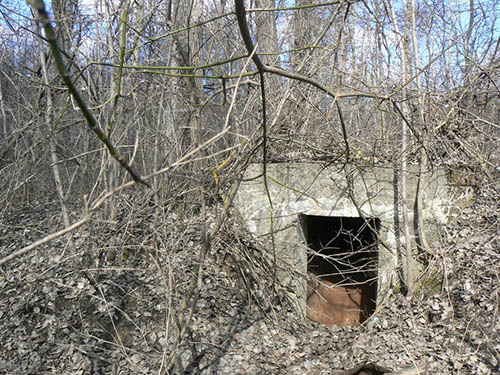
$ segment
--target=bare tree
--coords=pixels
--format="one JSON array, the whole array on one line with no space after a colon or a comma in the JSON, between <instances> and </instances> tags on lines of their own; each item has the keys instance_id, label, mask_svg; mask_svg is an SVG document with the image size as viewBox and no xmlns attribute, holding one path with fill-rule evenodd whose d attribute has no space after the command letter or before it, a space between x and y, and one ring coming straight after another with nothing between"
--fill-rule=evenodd
<instances>
[{"instance_id":1,"label":"bare tree","mask_svg":"<svg viewBox=\"0 0 500 375\"><path fill-rule=\"evenodd\" d=\"M183 352L194 353L199 298L208 288L208 282L223 283L230 267L245 301L267 313L284 293L260 293L272 284L276 291L289 290L275 279L280 263L259 249L242 249L237 226L226 227L232 202L248 163L311 161L337 167L349 181L352 172L384 163L394 168L394 222L400 255L401 285L411 294L422 284L420 275L412 273L413 260L424 257L429 270L445 264L431 242L425 240L421 211L425 203L420 189L411 197L407 177L414 165L420 174L419 186L425 184L425 176L441 167L472 172L455 183L472 197L483 187L497 189L495 181L499 160L500 44L496 32L498 4L481 0L471 0L467 3L409 0L403 3L393 1L275 2L271 0L240 1L162 0L124 1L96 0L92 7L86 2L52 1L55 36L51 38L33 26L30 11L13 2L0 3L5 26L0 55L0 197L2 218L22 206L57 199L64 228L57 228L57 213L53 231L0 256L0 265L35 253L31 250L78 229L88 237L75 234L74 251L49 267L62 269L68 260L76 259L71 272L93 285L84 291L91 301L105 301L106 327L116 339L102 336L96 346L113 341L121 348L121 355L130 360L115 313L132 326L135 318L120 311L122 305L109 303L113 294L101 285L107 280L118 286L111 273L131 274L143 268L155 275L150 281L164 318L163 334L167 337L158 355L159 371L175 369ZM48 47L57 41L64 70ZM348 197L357 201L351 183ZM409 213L413 201L413 234ZM42 252L57 254L57 247ZM29 0L37 8L41 0ZM265 169L261 178L270 181Z\"/></svg>"}]
</instances>

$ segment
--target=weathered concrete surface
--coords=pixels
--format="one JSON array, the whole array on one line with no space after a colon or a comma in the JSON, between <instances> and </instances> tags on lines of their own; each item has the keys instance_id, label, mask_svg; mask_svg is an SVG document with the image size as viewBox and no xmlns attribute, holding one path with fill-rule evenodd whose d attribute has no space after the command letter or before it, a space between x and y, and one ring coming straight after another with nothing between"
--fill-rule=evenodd
<instances>
[{"instance_id":1,"label":"weathered concrete surface","mask_svg":"<svg viewBox=\"0 0 500 375\"><path fill-rule=\"evenodd\" d=\"M396 264L394 223L394 196L392 167L379 167L362 169L354 167L331 166L327 167L316 163L280 163L267 165L267 192L263 177L251 179L262 174L262 167L259 163L250 165L244 177L246 181L242 184L235 200L235 205L247 229L269 248L270 256L275 257L281 270L279 274L280 280L297 295L297 308L305 312L305 278L307 266L306 245L298 218L299 214L345 217L375 217L381 220L379 255L379 284L377 300L383 299L396 276ZM425 184L421 187L423 194L422 214L428 239L431 241L439 235L439 227L448 221L452 204L447 187L445 172L435 172L424 177ZM416 169L409 168L408 185L408 215L411 221L413 217L413 206L417 182ZM286 269L296 271L293 277Z\"/></svg>"}]
</instances>

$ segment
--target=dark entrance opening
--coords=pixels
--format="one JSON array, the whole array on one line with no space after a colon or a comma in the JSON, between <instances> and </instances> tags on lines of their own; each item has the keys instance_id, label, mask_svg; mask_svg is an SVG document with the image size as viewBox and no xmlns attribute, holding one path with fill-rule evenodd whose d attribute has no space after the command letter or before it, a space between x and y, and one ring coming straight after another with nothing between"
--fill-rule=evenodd
<instances>
[{"instance_id":1,"label":"dark entrance opening","mask_svg":"<svg viewBox=\"0 0 500 375\"><path fill-rule=\"evenodd\" d=\"M308 246L308 261L307 318L323 324L344 326L361 324L375 311L376 305L378 266L378 232L380 228L380 220L376 218L334 217L306 215L300 215L301 226Z\"/></svg>"}]
</instances>

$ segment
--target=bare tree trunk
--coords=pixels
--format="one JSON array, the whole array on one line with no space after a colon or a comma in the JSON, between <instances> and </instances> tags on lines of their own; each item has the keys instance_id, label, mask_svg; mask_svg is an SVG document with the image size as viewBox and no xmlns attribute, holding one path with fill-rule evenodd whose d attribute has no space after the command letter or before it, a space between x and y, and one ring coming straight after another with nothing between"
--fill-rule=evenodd
<instances>
[{"instance_id":1,"label":"bare tree trunk","mask_svg":"<svg viewBox=\"0 0 500 375\"><path fill-rule=\"evenodd\" d=\"M258 53L275 53L279 51L278 45L277 30L274 18L275 16L273 12L260 12L256 14L256 30L258 46ZM262 62L267 65L276 65L279 61L279 55L260 55ZM256 0L255 3L257 8L276 8L275 0Z\"/></svg>"},{"instance_id":2,"label":"bare tree trunk","mask_svg":"<svg viewBox=\"0 0 500 375\"><path fill-rule=\"evenodd\" d=\"M200 295L201 282L205 264L204 263L209 252L211 240L208 234L206 223L207 215L206 211L205 170L204 152L194 164L192 173L195 181L195 191L190 195L189 200L198 201L201 207L201 241L195 274L189 285L188 290L180 304L176 320L177 331L173 350L167 361L167 371L171 370L175 363L178 355L178 348L185 336L190 326L192 317ZM182 149L185 150L189 147L202 145L202 136L201 105L202 83L199 78L195 78L193 70L185 70L181 72L189 76L183 78L185 84L182 91L185 108L188 108L187 116L182 116L180 120L185 124L186 128L181 137L183 141ZM186 67L198 65L202 61L201 28L196 28L173 36L176 41L177 56L179 56L178 65ZM177 2L174 14L174 28L180 29L196 23L202 18L202 2L195 0Z\"/></svg>"},{"instance_id":3,"label":"bare tree trunk","mask_svg":"<svg viewBox=\"0 0 500 375\"><path fill-rule=\"evenodd\" d=\"M469 22L467 31L465 36L464 43L464 56L465 60L464 75L464 82L467 88L471 81L471 75L472 69L473 59L471 55L473 48L471 37L474 26L475 18L474 0L469 0Z\"/></svg>"},{"instance_id":4,"label":"bare tree trunk","mask_svg":"<svg viewBox=\"0 0 500 375\"><path fill-rule=\"evenodd\" d=\"M6 140L8 132L7 123L7 114L6 112L4 99L1 78L0 79L0 111L2 119L2 138Z\"/></svg>"},{"instance_id":5,"label":"bare tree trunk","mask_svg":"<svg viewBox=\"0 0 500 375\"><path fill-rule=\"evenodd\" d=\"M406 290L410 295L413 293L413 256L411 242L411 235L408 215L407 190L407 165L408 151L407 126L406 121L410 120L410 109L407 101L403 104L402 113L404 117L401 121L401 140L400 179L401 209L402 224L405 238L405 252ZM402 38L400 43L402 62L402 79L404 83L408 82L411 69L409 55L409 40L410 36L409 29L409 16L407 11L405 22L405 30L404 34L401 33L398 24L395 13L394 8L391 3L391 15L396 33ZM409 97L407 88L404 87L405 97ZM399 232L395 235L400 236Z\"/></svg>"},{"instance_id":6,"label":"bare tree trunk","mask_svg":"<svg viewBox=\"0 0 500 375\"><path fill-rule=\"evenodd\" d=\"M411 236L409 219L408 214L408 204L407 200L408 196L407 189L407 150L408 146L407 135L407 126L403 121L402 129L401 148L402 146L401 163L401 201L402 217L405 240L405 256L406 281L408 294L412 294L414 289L413 282L413 258L411 242Z\"/></svg>"},{"instance_id":7,"label":"bare tree trunk","mask_svg":"<svg viewBox=\"0 0 500 375\"><path fill-rule=\"evenodd\" d=\"M408 0L411 19L411 37L413 49L414 62L416 75L417 95L418 104L417 107L417 112L419 123L420 134L419 157L419 165L417 187L415 195L413 224L415 235L415 239L418 250L423 255L425 251L429 249L424 229L422 210L423 203L422 198L422 187L425 186L426 179L427 161L428 137L424 114L425 98L425 93L423 89L420 73L420 57L419 48L416 31L416 15L415 0Z\"/></svg>"},{"instance_id":8,"label":"bare tree trunk","mask_svg":"<svg viewBox=\"0 0 500 375\"><path fill-rule=\"evenodd\" d=\"M406 121L402 121L402 137L401 172L401 185L402 213L405 241L405 248L406 262L405 266L407 274L406 278L408 294L412 295L414 288L413 261L412 240L410 228L410 223L408 215L407 171L408 155L409 146L408 137L408 127ZM409 14L407 9L405 24L405 31L403 35L402 52L402 64L403 82L408 82L411 72L410 44ZM403 107L403 114L407 121L411 121L411 111L408 99ZM408 88L405 88L405 96L409 99L410 96Z\"/></svg>"},{"instance_id":9,"label":"bare tree trunk","mask_svg":"<svg viewBox=\"0 0 500 375\"><path fill-rule=\"evenodd\" d=\"M289 130L288 124L279 121L279 116L281 105L281 99L288 94L284 93L282 81L280 76L273 74L266 74L261 76L262 81L260 83L263 87L265 94L265 102L262 114L268 124L265 124L266 131L265 138L270 133L271 123L273 127L277 124L276 129L272 132L283 139L288 138ZM276 24L275 21L275 12L256 12L255 18L257 45L256 49L261 61L266 65L280 66L280 56L276 54L279 50ZM276 7L274 0L256 0L255 4L258 8L271 9ZM266 139L263 143L267 144ZM273 53L273 55L265 55Z\"/></svg>"},{"instance_id":10,"label":"bare tree trunk","mask_svg":"<svg viewBox=\"0 0 500 375\"><path fill-rule=\"evenodd\" d=\"M310 32L312 22L311 21L312 10L299 10L294 13L294 28L295 26L293 44L294 52L292 56L292 65L295 72L300 73L305 64L304 58L308 55L307 52L302 49L312 43L312 38L314 34ZM298 6L308 5L312 3L312 0L296 0L295 5Z\"/></svg>"},{"instance_id":11,"label":"bare tree trunk","mask_svg":"<svg viewBox=\"0 0 500 375\"><path fill-rule=\"evenodd\" d=\"M110 191L114 188L116 177L116 170L114 167L114 160L105 151L101 154L105 161L103 164L105 171L103 178L105 182L106 189ZM108 24L106 37L107 53L107 57L115 56L114 39L112 33L114 28L110 26L113 25L110 8L111 6L107 0L105 0L104 4L106 23ZM113 222L116 218L116 198L113 194L105 204L105 210L107 218ZM112 113L110 114L108 109L106 119L107 117L108 125L107 135L111 140L112 134L112 130L111 126L112 118ZM109 90L108 95L112 96L115 91L115 79L109 79Z\"/></svg>"},{"instance_id":12,"label":"bare tree trunk","mask_svg":"<svg viewBox=\"0 0 500 375\"><path fill-rule=\"evenodd\" d=\"M394 208L393 217L395 238L396 252L397 261L398 279L401 291L404 293L407 291L406 286L404 270L401 237L400 206L401 202L399 185L400 187L400 176L399 163L395 155L393 162L393 184L394 204Z\"/></svg>"},{"instance_id":13,"label":"bare tree trunk","mask_svg":"<svg viewBox=\"0 0 500 375\"><path fill-rule=\"evenodd\" d=\"M54 127L54 113L55 109L53 105L52 92L50 85L48 66L41 38L38 38L40 47L40 60L42 77L45 87L46 103L46 107L44 111L44 121L49 135L49 149L53 175L57 194L59 199L65 229L71 226L69 215L69 211L66 204L66 198L60 171L59 166L59 158L56 151L56 133ZM67 234L68 245L70 249L74 254L74 246L71 233ZM37 34L41 36L41 30L37 21L36 26Z\"/></svg>"},{"instance_id":14,"label":"bare tree trunk","mask_svg":"<svg viewBox=\"0 0 500 375\"><path fill-rule=\"evenodd\" d=\"M280 60L280 56L276 54L272 55L265 55L271 53L277 53L279 50L276 24L274 12L260 12L256 14L255 22L256 24L256 33L258 46L257 49L262 62L266 65L279 65ZM260 84L265 84L266 92L267 112L268 118L272 119L277 111L275 103L279 103L279 98L281 93L281 77L269 74L265 76L265 82ZM275 8L275 0L256 0L256 7L266 9Z\"/></svg>"}]
</instances>

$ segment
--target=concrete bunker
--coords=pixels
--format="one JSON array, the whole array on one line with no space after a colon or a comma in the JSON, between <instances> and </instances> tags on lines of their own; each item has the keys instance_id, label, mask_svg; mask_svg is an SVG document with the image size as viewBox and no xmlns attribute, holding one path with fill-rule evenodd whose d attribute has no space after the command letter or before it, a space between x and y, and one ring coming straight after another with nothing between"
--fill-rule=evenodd
<instances>
[{"instance_id":1,"label":"concrete bunker","mask_svg":"<svg viewBox=\"0 0 500 375\"><path fill-rule=\"evenodd\" d=\"M346 217L338 217L300 214L299 220L305 242L307 246L307 271L308 277L306 311L306 316L313 321L330 326L335 325L343 326L361 324L375 311L377 295L378 265L378 242L380 226L380 220L376 218Z\"/></svg>"},{"instance_id":2,"label":"concrete bunker","mask_svg":"<svg viewBox=\"0 0 500 375\"><path fill-rule=\"evenodd\" d=\"M395 229L395 213L402 221L402 210L394 207L394 173L392 165L385 165L366 167L302 162L266 164L267 185L263 178L263 168L261 164L250 164L245 172L244 179L235 198L235 207L244 226L269 252L270 259L277 264L277 279L287 291L296 313L304 318L316 309L307 308L307 300L311 298L311 292L320 289L320 293L344 296L344 300L356 300L359 307L353 306L341 309L344 313L326 320L325 324L349 325L358 324L369 317L375 307L379 308L393 287L398 284L398 265L396 246L396 237L405 242L404 235ZM421 211L425 234L429 243L439 239L442 225L455 216L453 208L459 200L449 189L445 171L439 170L424 173L416 166L408 166L407 199L414 199L418 185L423 198ZM320 295L316 293L309 305L316 303L322 308ZM412 264L417 273L422 268L414 258ZM328 254L328 247L340 249L337 254ZM413 220L413 208L409 204L407 214ZM339 281L335 273L349 276ZM321 261L332 257L334 262ZM418 183L418 175L425 177ZM330 228L342 228L336 232ZM406 262L403 254L402 265ZM334 284L340 288L331 288Z\"/></svg>"}]
</instances>

